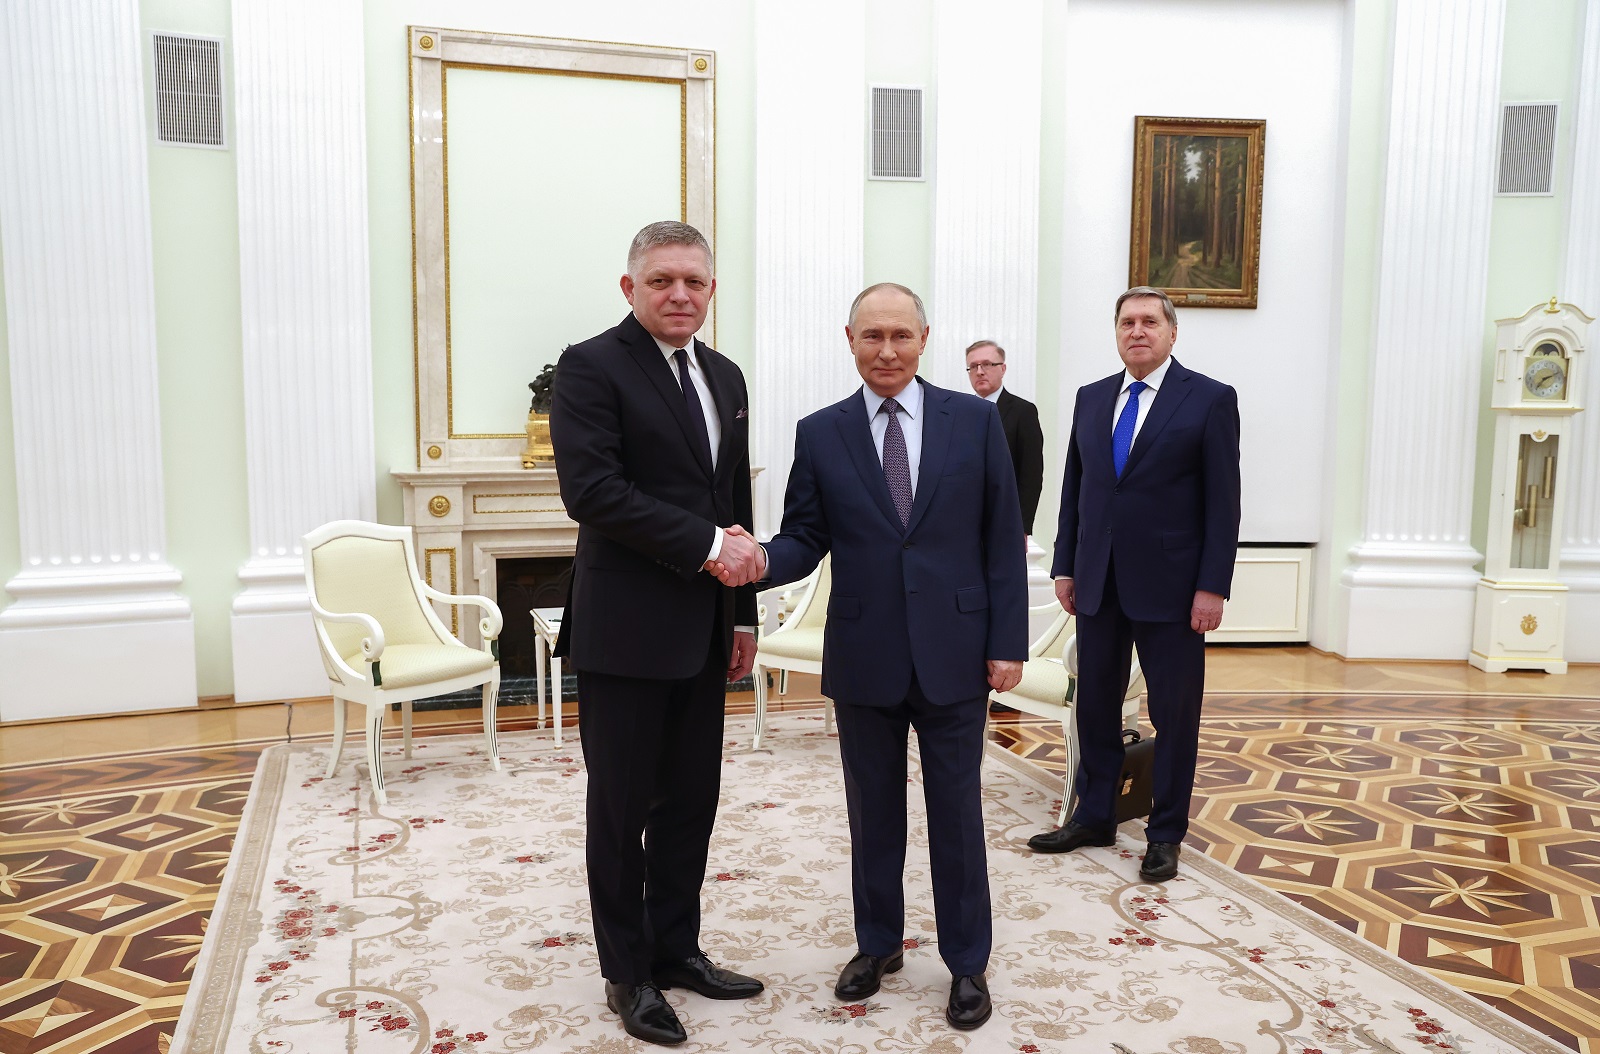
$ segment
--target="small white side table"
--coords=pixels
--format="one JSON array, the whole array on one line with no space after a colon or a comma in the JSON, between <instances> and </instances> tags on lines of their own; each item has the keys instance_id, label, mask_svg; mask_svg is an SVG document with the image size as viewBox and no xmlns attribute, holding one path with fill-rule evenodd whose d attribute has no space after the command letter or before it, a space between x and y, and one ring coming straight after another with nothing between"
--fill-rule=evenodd
<instances>
[{"instance_id":1,"label":"small white side table","mask_svg":"<svg viewBox=\"0 0 1600 1054\"><path fill-rule=\"evenodd\" d=\"M560 607L531 608L536 638L536 669L538 712L538 720L542 725L545 719L546 685L546 669L548 660L552 690L554 742L557 747L562 746L562 686L561 659L553 653L560 630L564 609Z\"/></svg>"}]
</instances>

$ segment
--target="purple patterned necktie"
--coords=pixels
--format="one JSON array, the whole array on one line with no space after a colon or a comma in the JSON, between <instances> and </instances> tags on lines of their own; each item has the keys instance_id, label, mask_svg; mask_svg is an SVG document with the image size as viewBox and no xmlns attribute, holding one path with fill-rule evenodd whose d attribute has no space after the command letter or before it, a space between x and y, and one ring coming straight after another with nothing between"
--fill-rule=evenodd
<instances>
[{"instance_id":1,"label":"purple patterned necktie","mask_svg":"<svg viewBox=\"0 0 1600 1054\"><path fill-rule=\"evenodd\" d=\"M909 460L905 438L897 416L902 409L892 397L882 403L879 411L889 414L883 442L882 465L890 495L903 528L908 524L913 502Z\"/></svg>"}]
</instances>

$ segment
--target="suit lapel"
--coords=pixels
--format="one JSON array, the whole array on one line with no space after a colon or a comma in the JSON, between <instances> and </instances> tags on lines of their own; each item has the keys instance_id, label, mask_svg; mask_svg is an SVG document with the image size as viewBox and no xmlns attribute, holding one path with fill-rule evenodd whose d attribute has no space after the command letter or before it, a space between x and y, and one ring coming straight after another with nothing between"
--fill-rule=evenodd
<instances>
[{"instance_id":1,"label":"suit lapel","mask_svg":"<svg viewBox=\"0 0 1600 1054\"><path fill-rule=\"evenodd\" d=\"M896 530L901 530L901 525L893 504L872 437L863 396L859 392L840 403L836 424L845 447L866 489L882 513Z\"/></svg>"},{"instance_id":2,"label":"suit lapel","mask_svg":"<svg viewBox=\"0 0 1600 1054\"><path fill-rule=\"evenodd\" d=\"M722 358L701 342L696 341L696 349L716 410L720 426L720 432L716 463L715 477L719 479L729 470L734 459L730 455L732 433L737 410L743 408L734 406L734 392Z\"/></svg>"},{"instance_id":3,"label":"suit lapel","mask_svg":"<svg viewBox=\"0 0 1600 1054\"><path fill-rule=\"evenodd\" d=\"M953 431L953 419L949 405L950 393L918 380L923 385L922 428L922 443L914 503L905 531L907 535L914 531L932 500L944 467Z\"/></svg>"},{"instance_id":4,"label":"suit lapel","mask_svg":"<svg viewBox=\"0 0 1600 1054\"><path fill-rule=\"evenodd\" d=\"M712 467L701 447L695 426L689 415L684 393L660 349L650 335L631 313L622 326L629 347L629 351L644 374L660 396L682 431L687 447L708 478L712 476Z\"/></svg>"},{"instance_id":5,"label":"suit lapel","mask_svg":"<svg viewBox=\"0 0 1600 1054\"><path fill-rule=\"evenodd\" d=\"M1173 359L1163 383L1136 437L1122 476L1126 478L1135 470L1143 458L1144 453L1151 448L1182 402L1190 393L1189 374Z\"/></svg>"},{"instance_id":6,"label":"suit lapel","mask_svg":"<svg viewBox=\"0 0 1600 1054\"><path fill-rule=\"evenodd\" d=\"M1112 417L1120 390L1123 375L1120 373L1092 385L1085 403L1086 414L1083 429L1078 436L1082 458L1086 464L1097 458L1114 473L1114 464L1112 451Z\"/></svg>"}]
</instances>

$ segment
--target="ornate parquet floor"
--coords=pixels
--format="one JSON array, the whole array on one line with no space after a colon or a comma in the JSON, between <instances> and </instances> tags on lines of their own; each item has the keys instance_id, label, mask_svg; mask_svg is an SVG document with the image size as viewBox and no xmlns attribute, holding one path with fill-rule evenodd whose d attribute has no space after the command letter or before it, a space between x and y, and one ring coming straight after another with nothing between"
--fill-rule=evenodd
<instances>
[{"instance_id":1,"label":"ornate parquet floor","mask_svg":"<svg viewBox=\"0 0 1600 1054\"><path fill-rule=\"evenodd\" d=\"M1580 1051L1600 1054L1600 699L1456 697L1436 689L1415 695L1210 695L1190 844ZM28 758L22 729L0 729L0 1054L147 1054L164 1051L181 1007L259 751L282 737L282 708L257 708L256 719L225 723L233 732L172 733L161 717L64 724L60 746ZM995 719L991 735L1018 753L1060 770L1060 724L1010 716ZM418 735L474 730L475 711L418 714ZM296 739L328 728L326 704L296 707ZM530 726L522 711L510 707L501 724L508 733ZM809 705L813 683L798 679L793 705Z\"/></svg>"}]
</instances>

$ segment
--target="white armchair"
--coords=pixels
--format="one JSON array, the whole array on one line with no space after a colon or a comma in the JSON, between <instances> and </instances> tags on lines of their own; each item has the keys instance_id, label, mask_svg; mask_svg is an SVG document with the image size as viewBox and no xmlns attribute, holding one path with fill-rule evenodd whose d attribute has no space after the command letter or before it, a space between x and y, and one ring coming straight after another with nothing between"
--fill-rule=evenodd
<instances>
[{"instance_id":1,"label":"white armchair","mask_svg":"<svg viewBox=\"0 0 1600 1054\"><path fill-rule=\"evenodd\" d=\"M366 752L375 800L380 807L386 804L380 749L384 717L390 704L401 703L404 757L411 758L412 700L482 685L485 741L490 764L498 772L495 711L500 679L498 639L503 622L498 606L483 596L445 594L430 587L419 575L409 528L342 519L317 528L303 537L306 580L318 640L334 701L334 740L325 776L334 776L344 744L348 702L366 707ZM429 600L457 606L472 605L484 610L479 624L484 649L467 648L447 630L434 611Z\"/></svg>"},{"instance_id":2,"label":"white armchair","mask_svg":"<svg viewBox=\"0 0 1600 1054\"><path fill-rule=\"evenodd\" d=\"M825 621L831 586L831 558L825 555L816 570L797 587L800 593L785 621L770 633L763 633L759 639L752 673L756 699L756 722L752 750L759 749L765 726L768 697L766 679L766 670L779 670L779 696L787 691L787 671L821 674ZM832 707L825 703L825 729L832 732Z\"/></svg>"},{"instance_id":3,"label":"white armchair","mask_svg":"<svg viewBox=\"0 0 1600 1054\"><path fill-rule=\"evenodd\" d=\"M1030 715L1058 718L1062 722L1065 748L1065 777L1058 826L1065 822L1071 804L1080 752L1074 713L1078 671L1075 619L1055 604L1056 618L1030 647L1021 680L1010 692L989 694L991 700ZM1140 699L1145 690L1145 682L1136 653L1132 661L1129 684L1122 706L1123 728L1136 727ZM1038 614L1048 607L1030 608L1030 614Z\"/></svg>"}]
</instances>

